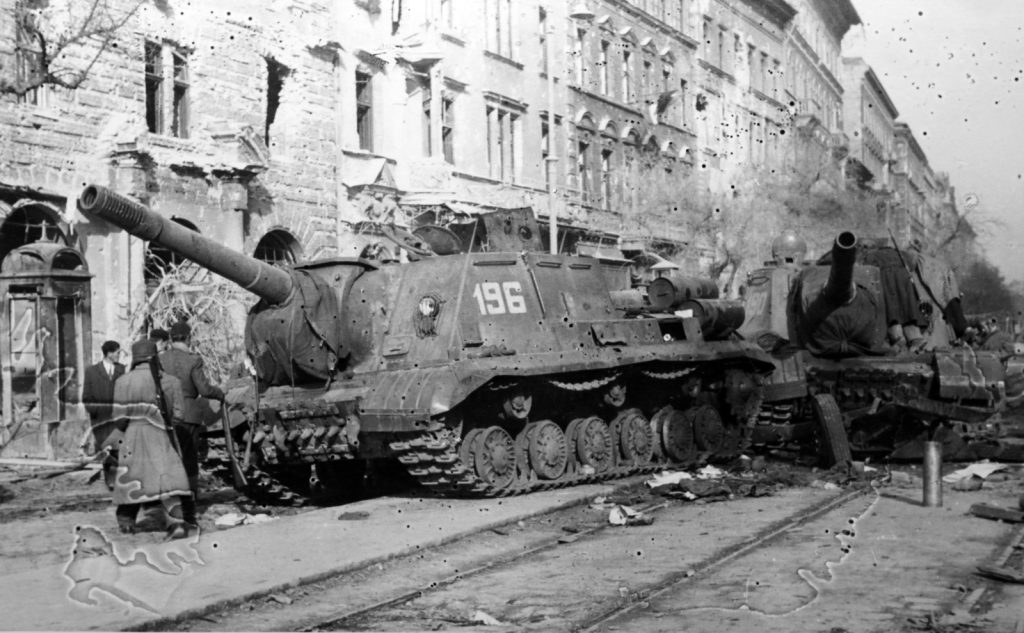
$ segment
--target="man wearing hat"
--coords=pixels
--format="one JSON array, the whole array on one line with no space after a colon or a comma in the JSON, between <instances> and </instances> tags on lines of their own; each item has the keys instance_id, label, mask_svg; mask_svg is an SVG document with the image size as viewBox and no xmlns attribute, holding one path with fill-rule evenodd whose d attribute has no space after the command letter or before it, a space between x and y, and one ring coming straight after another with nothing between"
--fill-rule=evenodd
<instances>
[{"instance_id":1,"label":"man wearing hat","mask_svg":"<svg viewBox=\"0 0 1024 633\"><path fill-rule=\"evenodd\" d=\"M193 494L191 498L186 500L183 508L185 521L194 525L197 519L195 502L198 496L198 451L203 422L203 407L198 398L203 397L224 402L224 392L217 386L210 383L206 375L202 358L190 350L191 329L186 323L177 323L170 329L171 347L159 355L161 365L166 373L179 379L184 400L183 423L175 427L190 488Z\"/></svg>"},{"instance_id":2,"label":"man wearing hat","mask_svg":"<svg viewBox=\"0 0 1024 633\"><path fill-rule=\"evenodd\" d=\"M167 532L173 539L187 536L188 529L182 518L182 509L185 499L190 498L189 481L176 446L171 421L182 404L162 388L167 381L160 370L156 345L152 340L144 339L132 344L131 370L115 382L113 416L124 435L119 455L113 497L119 529L126 533L134 532L139 506L157 503L162 504Z\"/></svg>"},{"instance_id":3,"label":"man wearing hat","mask_svg":"<svg viewBox=\"0 0 1024 633\"><path fill-rule=\"evenodd\" d=\"M125 366L118 361L122 349L117 341L108 340L101 345L103 357L101 361L86 368L83 380L82 401L89 415L96 449L107 453L103 462L104 480L109 490L113 488L115 469L117 462L117 448L121 435L112 422L111 415L115 380L125 373Z\"/></svg>"}]
</instances>

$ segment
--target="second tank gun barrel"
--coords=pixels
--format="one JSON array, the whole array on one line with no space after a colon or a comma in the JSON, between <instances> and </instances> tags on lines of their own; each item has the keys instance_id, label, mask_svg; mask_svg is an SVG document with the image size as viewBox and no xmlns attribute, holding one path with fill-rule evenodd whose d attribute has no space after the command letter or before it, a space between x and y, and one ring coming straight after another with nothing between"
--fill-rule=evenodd
<instances>
[{"instance_id":1,"label":"second tank gun barrel","mask_svg":"<svg viewBox=\"0 0 1024 633\"><path fill-rule=\"evenodd\" d=\"M822 294L835 304L840 305L846 304L853 300L856 292L853 276L857 253L856 251L857 239L855 233L848 231L843 231L837 236L832 248L831 266L827 283L822 290Z\"/></svg>"},{"instance_id":2,"label":"second tank gun barrel","mask_svg":"<svg viewBox=\"0 0 1024 633\"><path fill-rule=\"evenodd\" d=\"M288 272L259 260L235 251L190 229L154 212L142 204L100 185L88 185L79 196L78 206L81 211L89 215L99 217L142 239L156 243L193 262L224 277L273 304L278 304L287 300L293 290L293 280Z\"/></svg>"}]
</instances>

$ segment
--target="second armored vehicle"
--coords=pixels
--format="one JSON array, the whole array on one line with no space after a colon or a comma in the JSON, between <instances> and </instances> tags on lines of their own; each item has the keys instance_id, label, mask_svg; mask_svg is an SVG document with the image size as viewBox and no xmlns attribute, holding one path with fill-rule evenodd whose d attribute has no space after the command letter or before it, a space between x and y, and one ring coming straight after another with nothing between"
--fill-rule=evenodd
<instances>
[{"instance_id":1,"label":"second armored vehicle","mask_svg":"<svg viewBox=\"0 0 1024 633\"><path fill-rule=\"evenodd\" d=\"M920 439L929 438L943 440L948 458L977 458L995 455L991 418L1021 391L1019 368L993 353L976 351L965 345L954 346L950 324L962 324L956 295L940 299L941 291L928 287L918 291L925 280L919 275L915 281L908 266L911 255L884 243L871 245L870 264L856 263L858 242L853 233L843 232L837 236L831 252L814 265L803 262L807 244L789 232L775 242L772 262L749 274L745 300L746 320L739 332L772 354L777 368L765 385L764 402L752 439L758 445L783 445L804 436L811 427L798 421L813 399L831 399L830 447L836 460L848 458L851 451L915 458L920 454Z\"/></svg>"}]
</instances>

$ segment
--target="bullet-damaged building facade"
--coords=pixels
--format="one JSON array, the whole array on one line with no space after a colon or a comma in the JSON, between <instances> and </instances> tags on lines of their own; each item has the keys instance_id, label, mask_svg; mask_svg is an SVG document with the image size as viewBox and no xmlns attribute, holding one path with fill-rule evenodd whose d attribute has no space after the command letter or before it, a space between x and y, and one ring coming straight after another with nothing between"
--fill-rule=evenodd
<instances>
[{"instance_id":1,"label":"bullet-damaged building facade","mask_svg":"<svg viewBox=\"0 0 1024 633\"><path fill-rule=\"evenodd\" d=\"M99 359L98 345L107 339L118 340L127 351L135 333L127 325L146 304L160 274L175 258L102 222L84 218L74 204L85 183L100 184L137 199L159 213L235 249L266 260L287 262L336 253L338 118L337 46L332 27L338 20L326 3L276 3L269 5L227 1L213 5L187 2L138 3L127 0L113 5L112 18L123 22L100 52L97 37L67 49L67 56L55 60L51 71L89 71L75 90L46 85L0 98L0 239L5 255L29 241L49 241L76 249L92 277L89 313L84 316L71 307L64 324L86 330L54 347L41 327L46 297L36 297L39 307L20 316L20 326L3 330L10 338L5 361L41 377L34 382L7 375L2 401L13 405L0 430L6 452L43 455L75 447L83 427L55 428L55 421L75 415L69 406L57 414L40 409L55 388L71 403L82 367ZM15 17L33 16L45 28L59 28L61 18L80 25L89 3L2 1L3 42L16 43L0 52L8 88L31 76L39 53ZM53 375L60 376L58 387L46 385Z\"/></svg>"},{"instance_id":2,"label":"bullet-damaged building facade","mask_svg":"<svg viewBox=\"0 0 1024 633\"><path fill-rule=\"evenodd\" d=\"M117 29L69 46L55 70L84 73L74 89L45 84L26 90L41 53L20 15L59 32L83 17L84 0L0 0L0 257L32 242L63 244L80 254L80 271L93 275L87 301L37 300L67 315L64 347L15 333L37 331L2 319L0 356L18 349L19 377L9 371L2 383L6 416L0 430L5 450L52 454L57 422L75 411L43 402L74 402L75 380L84 365L98 360L101 341L114 338L128 347L164 273L180 259L76 211L75 200L86 183L105 185L231 248L272 263L359 254L372 242L388 243L380 227L391 222L408 227L499 209L530 207L543 225L557 222L558 250L618 257L652 251L696 267L716 246L692 235L692 214L702 194L758 197L756 174L811 173L822 186L842 188L844 172L884 170L885 155L895 160L890 183L906 206L906 236L930 235L922 199L952 199L952 187L932 175L910 132L893 128L891 154L849 131L870 129L882 139L885 122L853 117L841 83L840 40L860 19L848 0L428 0L289 0L271 3L110 0ZM870 69L861 73L856 95L888 100ZM23 326L45 316L23 304L17 314ZM13 419L15 402L37 420L34 427ZM32 375L65 376L42 386Z\"/></svg>"}]
</instances>

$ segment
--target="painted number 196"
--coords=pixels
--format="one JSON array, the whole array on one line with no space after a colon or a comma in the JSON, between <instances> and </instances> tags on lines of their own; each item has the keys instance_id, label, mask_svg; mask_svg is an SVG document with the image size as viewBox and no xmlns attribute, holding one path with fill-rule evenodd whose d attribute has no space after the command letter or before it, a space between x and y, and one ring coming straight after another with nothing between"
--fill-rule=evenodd
<instances>
[{"instance_id":1,"label":"painted number 196","mask_svg":"<svg viewBox=\"0 0 1024 633\"><path fill-rule=\"evenodd\" d=\"M518 314L527 313L526 306L520 283L516 281L508 281L506 282L487 282L477 283L474 288L473 296L477 301L481 315Z\"/></svg>"}]
</instances>

